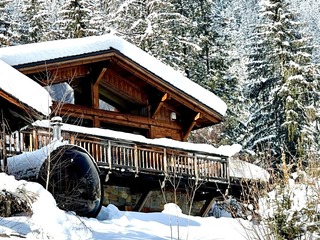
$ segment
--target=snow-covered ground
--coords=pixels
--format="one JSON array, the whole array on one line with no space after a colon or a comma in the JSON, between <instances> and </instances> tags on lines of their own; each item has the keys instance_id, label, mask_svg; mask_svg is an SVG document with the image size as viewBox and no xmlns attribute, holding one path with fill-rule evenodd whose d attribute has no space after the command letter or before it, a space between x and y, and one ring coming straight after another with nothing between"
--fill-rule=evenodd
<instances>
[{"instance_id":1,"label":"snow-covered ground","mask_svg":"<svg viewBox=\"0 0 320 240\"><path fill-rule=\"evenodd\" d=\"M11 192L27 192L37 198L32 205L33 215L28 217L22 216L4 218L0 218L0 239L21 239L21 237L28 239L54 239L58 240L71 239L79 240L84 239L169 239L228 239L232 240L251 239L248 235L250 230L253 226L251 222L240 219L190 216L183 214L178 206L172 203L167 204L162 212L156 213L143 213L119 211L113 204L103 208L97 218L90 218L80 217L70 212L66 212L57 208L54 198L39 184L22 180L18 181L12 177L0 172L0 190L5 189Z\"/></svg>"},{"instance_id":2,"label":"snow-covered ground","mask_svg":"<svg viewBox=\"0 0 320 240\"><path fill-rule=\"evenodd\" d=\"M183 214L178 206L172 203L166 204L162 212L152 213L144 213L121 211L115 206L111 204L102 208L97 218L80 217L71 212L66 212L56 207L56 202L50 193L37 183L22 180L18 181L13 177L0 172L0 195L5 190L20 196L24 195L30 201L33 214L29 216L19 216L4 218L0 218L0 239L48 239L65 240L74 239L78 240L87 239L93 240L98 239L182 239L203 239L207 240L214 239L229 240L256 239L275 239L275 232L271 232L272 237L266 235L265 228L248 220L225 217L202 217L190 216ZM294 239L312 240L320 239L319 231L319 223L316 216L320 214L319 193L320 185L317 177L310 178L305 174L306 184L302 184L300 179L302 175L292 174L288 184L279 192L280 185L269 193L267 198L261 199L259 207L259 215L264 219L273 219L276 210L284 214L288 221L284 227L289 227L293 224L301 229L300 236ZM292 203L290 208L279 210L279 203L283 202L284 197L289 197ZM295 222L288 222L294 216L298 216ZM222 216L229 216L222 211ZM311 226L313 231L307 230Z\"/></svg>"}]
</instances>

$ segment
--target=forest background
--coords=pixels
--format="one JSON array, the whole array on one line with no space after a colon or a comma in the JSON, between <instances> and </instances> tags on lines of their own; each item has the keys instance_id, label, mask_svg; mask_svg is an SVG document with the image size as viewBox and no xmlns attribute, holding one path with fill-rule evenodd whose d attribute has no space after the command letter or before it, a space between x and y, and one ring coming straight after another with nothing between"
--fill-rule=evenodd
<instances>
[{"instance_id":1,"label":"forest background","mask_svg":"<svg viewBox=\"0 0 320 240\"><path fill-rule=\"evenodd\" d=\"M229 107L224 122L216 126L193 132L189 140L196 142L207 143L216 145L239 143L243 146L242 157L262 166L280 163L284 158L287 163L307 164L309 158L318 156L320 145L319 129L320 67L320 2L315 0L152 0L0 0L0 47L60 39L75 38L112 33L122 37L182 73L187 77L221 97Z\"/></svg>"}]
</instances>

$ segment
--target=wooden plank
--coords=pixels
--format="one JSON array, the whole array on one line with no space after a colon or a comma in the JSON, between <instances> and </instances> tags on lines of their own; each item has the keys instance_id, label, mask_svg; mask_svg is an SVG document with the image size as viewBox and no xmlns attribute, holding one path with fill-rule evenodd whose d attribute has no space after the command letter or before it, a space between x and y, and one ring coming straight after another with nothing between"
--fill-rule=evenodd
<instances>
[{"instance_id":1,"label":"wooden plank","mask_svg":"<svg viewBox=\"0 0 320 240\"><path fill-rule=\"evenodd\" d=\"M216 196L215 197L212 193L205 202L199 213L199 216L204 217L207 215L210 210L210 209L213 204L215 200Z\"/></svg>"},{"instance_id":2,"label":"wooden plank","mask_svg":"<svg viewBox=\"0 0 320 240\"><path fill-rule=\"evenodd\" d=\"M103 80L102 82L101 80L101 86L110 90L113 89L113 91L117 93L121 93L122 97L125 98L142 105L147 105L148 101L148 95L142 91L143 90L128 80L124 78L118 74L114 71L109 69L107 73L105 73Z\"/></svg>"},{"instance_id":3,"label":"wooden plank","mask_svg":"<svg viewBox=\"0 0 320 240\"><path fill-rule=\"evenodd\" d=\"M176 130L181 130L181 125L176 122L164 121L163 120L151 119L147 117L133 115L99 109L93 109L89 107L76 105L72 104L64 104L57 109L58 113L58 115L63 116L65 115L71 117L80 117L86 119L93 119L94 116L98 116L101 122L109 123L134 127L148 129L152 126L162 128L166 128ZM53 109L56 109L55 106L59 104L55 102L53 105Z\"/></svg>"},{"instance_id":4,"label":"wooden plank","mask_svg":"<svg viewBox=\"0 0 320 240\"><path fill-rule=\"evenodd\" d=\"M91 87L92 87L92 102L93 108L98 109L99 109L99 84L102 79L104 75L107 70L107 68L103 68L100 73L97 79L93 79ZM101 125L97 124L93 124L96 126L97 125L98 127ZM93 119L96 120L96 118Z\"/></svg>"},{"instance_id":5,"label":"wooden plank","mask_svg":"<svg viewBox=\"0 0 320 240\"><path fill-rule=\"evenodd\" d=\"M170 95L167 93L165 93L158 105L156 109L152 115L153 120L154 119L156 115L159 111L165 102L170 99Z\"/></svg>"},{"instance_id":6,"label":"wooden plank","mask_svg":"<svg viewBox=\"0 0 320 240\"><path fill-rule=\"evenodd\" d=\"M149 190L145 190L147 191L143 192L136 205L134 206L133 211L136 211L141 212L141 211L143 208L148 199L151 195L152 192Z\"/></svg>"},{"instance_id":7,"label":"wooden plank","mask_svg":"<svg viewBox=\"0 0 320 240\"><path fill-rule=\"evenodd\" d=\"M193 120L184 134L183 139L183 141L187 141L187 139L194 126L196 125L198 119L201 118L201 113L199 113L201 112L197 113Z\"/></svg>"}]
</instances>

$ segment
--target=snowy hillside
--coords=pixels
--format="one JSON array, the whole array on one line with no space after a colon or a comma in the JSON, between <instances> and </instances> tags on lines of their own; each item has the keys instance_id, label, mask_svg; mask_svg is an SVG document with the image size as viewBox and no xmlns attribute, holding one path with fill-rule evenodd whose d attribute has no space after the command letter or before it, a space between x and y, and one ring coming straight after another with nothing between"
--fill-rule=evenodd
<instances>
[{"instance_id":1,"label":"snowy hillside","mask_svg":"<svg viewBox=\"0 0 320 240\"><path fill-rule=\"evenodd\" d=\"M50 193L44 190L42 186L36 183L21 181L17 181L11 176L1 173L0 176L0 188L15 193L22 191L36 199L32 204L33 215L29 217L21 216L5 218L0 218L0 239L19 239L23 238L30 239L80 240L91 239L160 239L225 239L236 240L247 239L248 230L253 227L252 223L241 219L206 217L206 218L190 216L181 213L180 208L176 205L171 203L167 204L162 212L156 213L147 213L127 212L119 211L113 204L103 208L97 218L90 218L80 217L70 212L66 212L61 210L56 207L55 201Z\"/></svg>"},{"instance_id":2,"label":"snowy hillside","mask_svg":"<svg viewBox=\"0 0 320 240\"><path fill-rule=\"evenodd\" d=\"M248 239L275 239L278 230L289 230L292 235L298 234L296 238L291 239L315 240L320 238L317 217L320 213L319 197L317 196L320 184L318 178L307 177L304 173L292 174L288 184L284 188L280 186L271 191L266 197L260 200L260 208L258 212L262 218L259 225L258 222L231 218L223 210L215 209L222 212L216 215L223 216L219 218L190 216L183 214L178 206L172 203L165 204L163 212L151 213L125 212L119 210L112 204L102 208L97 218L90 218L80 217L71 212L66 212L57 208L56 203L51 194L39 184L22 180L18 181L12 177L0 172L0 194L4 194L4 190L22 196L30 202L33 214L29 216L19 216L0 218L0 239L32 239L73 240L120 239L155 239L207 239L237 240ZM275 217L283 216L285 225L280 229L273 228L281 226ZM283 199L288 199L291 204L285 207L283 205ZM301 184L301 178L305 178L309 184ZM267 231L264 226L268 226L272 232Z\"/></svg>"}]
</instances>

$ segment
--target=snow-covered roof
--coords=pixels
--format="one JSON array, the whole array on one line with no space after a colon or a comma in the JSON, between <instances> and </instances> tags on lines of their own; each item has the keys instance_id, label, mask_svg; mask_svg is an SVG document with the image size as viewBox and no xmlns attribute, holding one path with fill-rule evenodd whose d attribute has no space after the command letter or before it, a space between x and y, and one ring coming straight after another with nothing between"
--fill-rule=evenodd
<instances>
[{"instance_id":1,"label":"snow-covered roof","mask_svg":"<svg viewBox=\"0 0 320 240\"><path fill-rule=\"evenodd\" d=\"M192 97L208 107L222 115L225 115L227 107L224 101L211 92L205 89L184 76L179 72L168 66L149 54L125 40L119 37L109 34L107 35L95 36L77 39L71 39L51 41L46 42L29 44L3 48L0 48L0 58L9 65L14 66L52 60L60 58L75 56L113 49L117 50L127 57L173 86L179 90Z\"/></svg>"},{"instance_id":2,"label":"snow-covered roof","mask_svg":"<svg viewBox=\"0 0 320 240\"><path fill-rule=\"evenodd\" d=\"M50 114L50 108L52 101L50 96L48 92L36 82L29 78L12 67L0 59L0 89L23 103L24 104L36 110L46 116Z\"/></svg>"}]
</instances>

